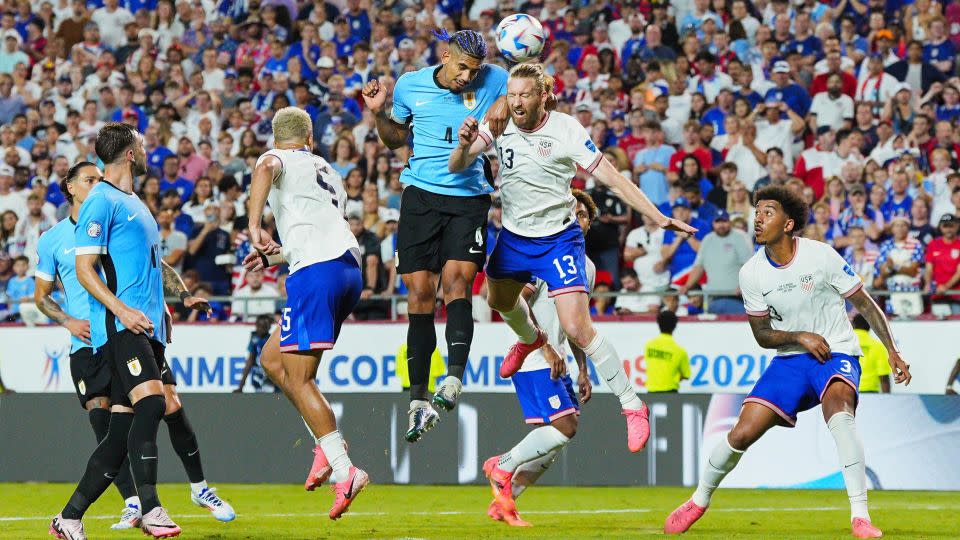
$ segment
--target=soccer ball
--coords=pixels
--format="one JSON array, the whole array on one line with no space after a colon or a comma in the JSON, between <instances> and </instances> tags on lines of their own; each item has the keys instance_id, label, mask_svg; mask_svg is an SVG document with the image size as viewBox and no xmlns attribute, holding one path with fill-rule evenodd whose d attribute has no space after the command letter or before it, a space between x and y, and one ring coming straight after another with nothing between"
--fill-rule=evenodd
<instances>
[{"instance_id":1,"label":"soccer ball","mask_svg":"<svg viewBox=\"0 0 960 540\"><path fill-rule=\"evenodd\" d=\"M514 14L503 19L499 24L496 31L497 46L501 54L509 61L518 63L537 58L542 51L546 38L544 30L540 22L535 18L526 14Z\"/></svg>"}]
</instances>

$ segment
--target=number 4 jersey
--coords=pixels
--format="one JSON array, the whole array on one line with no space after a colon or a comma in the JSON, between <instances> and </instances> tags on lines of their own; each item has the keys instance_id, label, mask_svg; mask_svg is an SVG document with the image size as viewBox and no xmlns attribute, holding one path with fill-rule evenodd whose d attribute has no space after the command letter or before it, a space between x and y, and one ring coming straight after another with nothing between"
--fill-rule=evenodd
<instances>
[{"instance_id":1,"label":"number 4 jersey","mask_svg":"<svg viewBox=\"0 0 960 540\"><path fill-rule=\"evenodd\" d=\"M291 150L273 149L259 157L258 164L267 156L275 156L283 165L273 180L273 187L268 196L268 203L275 217L285 259L289 266L291 275L303 268L315 263L338 259L349 251L359 261L359 246L345 219L345 205L347 197L340 175L322 158L305 149Z\"/></svg>"},{"instance_id":2,"label":"number 4 jersey","mask_svg":"<svg viewBox=\"0 0 960 540\"><path fill-rule=\"evenodd\" d=\"M126 193L104 179L93 187L80 210L75 230L76 256L99 254L102 277L109 290L127 306L144 313L154 325L153 334L149 338L166 345L165 306L160 262L158 226L150 211L135 193ZM120 320L92 295L90 295L90 321L92 344L95 349L102 347L109 337L125 329Z\"/></svg>"},{"instance_id":3,"label":"number 4 jersey","mask_svg":"<svg viewBox=\"0 0 960 540\"><path fill-rule=\"evenodd\" d=\"M846 314L845 299L857 292L864 285L858 276L831 246L815 240L796 238L794 259L782 266L776 266L768 257L765 249L761 249L740 269L739 282L748 315L760 317L770 315L772 329L791 332L810 332L821 336L828 342L831 352L857 357L861 356L861 348ZM808 352L798 344L777 349L778 355L800 354Z\"/></svg>"}]
</instances>

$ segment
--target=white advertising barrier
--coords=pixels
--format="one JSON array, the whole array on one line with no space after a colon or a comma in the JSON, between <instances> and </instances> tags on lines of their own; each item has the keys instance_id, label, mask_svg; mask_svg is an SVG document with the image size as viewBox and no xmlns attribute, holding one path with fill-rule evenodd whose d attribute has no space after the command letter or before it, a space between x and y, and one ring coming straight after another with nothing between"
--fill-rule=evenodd
<instances>
[{"instance_id":1,"label":"white advertising barrier","mask_svg":"<svg viewBox=\"0 0 960 540\"><path fill-rule=\"evenodd\" d=\"M758 347L746 322L682 322L675 333L676 340L688 351L691 361L691 378L681 384L681 392L711 393L715 392L748 393L775 354ZM317 378L324 392L396 392L401 387L396 372L395 352L406 337L406 323L346 324L335 349L326 353ZM251 325L181 325L174 328L174 341L167 349L167 358L182 392L228 392L237 387L246 359ZM8 387L23 392L73 392L69 372L69 343L67 331L58 327L1 327L0 332L0 374ZM960 321L928 321L924 322L897 322L892 326L915 379L909 387L895 386L894 392L943 394L950 371L960 352ZM512 383L497 376L503 356L515 338L504 323L478 323L464 382L469 391L512 392ZM656 324L649 322L607 322L597 324L598 329L614 344L620 354L629 378L642 391L645 384L644 343L658 334ZM441 352L446 353L443 324L436 329ZM596 392L608 391L596 378L591 369ZM570 357L571 372L576 374L576 366Z\"/></svg>"},{"instance_id":2,"label":"white advertising barrier","mask_svg":"<svg viewBox=\"0 0 960 540\"><path fill-rule=\"evenodd\" d=\"M908 396L864 395L857 411L857 427L864 444L869 489L886 489L960 490L960 470L957 466L957 450L960 446L960 399L955 396ZM724 480L723 487L760 488L843 489L844 485L834 440L826 426L819 406L798 415L797 428L773 428L746 452L735 469ZM700 449L700 471L705 466L714 447L722 441L735 422L745 395L714 395L709 406Z\"/></svg>"}]
</instances>

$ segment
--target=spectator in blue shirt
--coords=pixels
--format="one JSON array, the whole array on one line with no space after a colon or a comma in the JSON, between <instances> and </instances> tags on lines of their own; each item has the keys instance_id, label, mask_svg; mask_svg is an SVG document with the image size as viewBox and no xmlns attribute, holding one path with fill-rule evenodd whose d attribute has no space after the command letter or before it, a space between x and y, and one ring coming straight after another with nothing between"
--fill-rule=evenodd
<instances>
[{"instance_id":1,"label":"spectator in blue shirt","mask_svg":"<svg viewBox=\"0 0 960 540\"><path fill-rule=\"evenodd\" d=\"M185 178L179 176L180 160L175 154L164 158L160 186L160 190L165 193L170 190L175 190L180 196L182 202L188 200L193 190L193 182Z\"/></svg>"},{"instance_id":2,"label":"spectator in blue shirt","mask_svg":"<svg viewBox=\"0 0 960 540\"><path fill-rule=\"evenodd\" d=\"M728 114L732 114L734 98L733 91L729 88L724 87L719 92L716 101L716 105L712 108L707 110L701 119L701 124L712 124L714 127L714 135L722 135L726 134L724 122Z\"/></svg>"},{"instance_id":3,"label":"spectator in blue shirt","mask_svg":"<svg viewBox=\"0 0 960 540\"><path fill-rule=\"evenodd\" d=\"M262 77L268 74L273 76L280 75L287 75L288 71L287 66L287 61L288 57L285 45L281 40L274 40L270 46L270 56L264 65L260 73Z\"/></svg>"},{"instance_id":4,"label":"spectator in blue shirt","mask_svg":"<svg viewBox=\"0 0 960 540\"><path fill-rule=\"evenodd\" d=\"M7 320L14 321L19 320L20 314L20 303L32 303L34 294L34 278L26 275L29 268L29 259L22 255L15 258L13 264L13 270L15 275L7 282L6 293L10 310L10 316Z\"/></svg>"},{"instance_id":5,"label":"spectator in blue shirt","mask_svg":"<svg viewBox=\"0 0 960 540\"><path fill-rule=\"evenodd\" d=\"M188 215L181 211L182 203L179 193L174 189L170 189L162 192L161 201L161 209L174 211L177 215L174 219L174 228L179 231L188 236L192 235L194 228L194 220Z\"/></svg>"},{"instance_id":6,"label":"spectator in blue shirt","mask_svg":"<svg viewBox=\"0 0 960 540\"><path fill-rule=\"evenodd\" d=\"M648 121L644 126L644 134L648 146L637 154L634 160L634 169L639 175L640 188L654 204L659 205L666 203L668 199L668 182L666 176L671 156L677 151L673 146L664 144L664 134L660 123L655 121Z\"/></svg>"},{"instance_id":7,"label":"spectator in blue shirt","mask_svg":"<svg viewBox=\"0 0 960 540\"><path fill-rule=\"evenodd\" d=\"M946 30L946 21L943 17L938 15L929 22L929 40L923 47L923 60L932 64L947 76L951 76L954 70L955 62L956 49Z\"/></svg>"},{"instance_id":8,"label":"spectator in blue shirt","mask_svg":"<svg viewBox=\"0 0 960 540\"><path fill-rule=\"evenodd\" d=\"M669 230L664 233L662 254L663 258L661 262L667 264L673 281L679 278L685 278L686 274L692 269L702 239L711 232L712 228L710 224L693 218L690 202L683 197L677 197L672 206L672 217L685 222L697 228L698 232L691 236L685 233L677 233Z\"/></svg>"},{"instance_id":9,"label":"spectator in blue shirt","mask_svg":"<svg viewBox=\"0 0 960 540\"><path fill-rule=\"evenodd\" d=\"M785 103L800 117L806 117L811 105L811 98L805 89L801 86L791 81L790 75L791 69L789 63L783 60L774 63L771 76L772 81L775 83L775 87L767 91L764 97L768 102L772 100Z\"/></svg>"},{"instance_id":10,"label":"spectator in blue shirt","mask_svg":"<svg viewBox=\"0 0 960 540\"><path fill-rule=\"evenodd\" d=\"M351 34L350 25L345 17L341 16L335 19L334 23L335 31L335 35L331 41L335 45L337 57L341 57L350 56L353 51L353 47L361 40L356 36Z\"/></svg>"},{"instance_id":11,"label":"spectator in blue shirt","mask_svg":"<svg viewBox=\"0 0 960 540\"><path fill-rule=\"evenodd\" d=\"M913 200L908 193L909 181L906 171L899 170L893 173L891 180L891 185L887 200L883 205L881 209L883 216L888 220L898 216L903 217L909 217L912 208Z\"/></svg>"},{"instance_id":12,"label":"spectator in blue shirt","mask_svg":"<svg viewBox=\"0 0 960 540\"><path fill-rule=\"evenodd\" d=\"M712 203L703 198L700 185L695 183L690 183L683 186L683 198L687 200L693 218L708 224L712 224L715 216L720 213L720 209Z\"/></svg>"},{"instance_id":13,"label":"spectator in blue shirt","mask_svg":"<svg viewBox=\"0 0 960 540\"><path fill-rule=\"evenodd\" d=\"M349 26L351 35L357 38L358 41L369 41L371 34L371 25L369 17L366 11L360 8L360 0L346 0L347 8L343 14Z\"/></svg>"},{"instance_id":14,"label":"spectator in blue shirt","mask_svg":"<svg viewBox=\"0 0 960 540\"><path fill-rule=\"evenodd\" d=\"M286 57L288 60L293 57L299 57L301 66L301 75L304 80L316 79L318 73L316 65L321 56L321 50L320 46L316 44L317 36L316 26L309 22L304 24L300 32L301 40L291 45Z\"/></svg>"}]
</instances>

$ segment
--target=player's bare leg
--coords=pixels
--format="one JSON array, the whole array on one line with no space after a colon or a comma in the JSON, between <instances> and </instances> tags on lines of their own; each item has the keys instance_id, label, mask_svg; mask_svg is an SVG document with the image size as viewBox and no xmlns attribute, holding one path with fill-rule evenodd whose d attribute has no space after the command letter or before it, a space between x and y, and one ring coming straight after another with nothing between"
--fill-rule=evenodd
<instances>
[{"instance_id":1,"label":"player's bare leg","mask_svg":"<svg viewBox=\"0 0 960 540\"><path fill-rule=\"evenodd\" d=\"M334 484L335 502L328 516L332 519L337 519L346 512L355 498L370 481L366 472L354 466L349 458L341 433L337 430L336 419L330 406L314 382L323 351L281 352L279 346L279 332L275 331L264 346L261 356L261 364L274 382L280 387L299 413L315 437L331 467Z\"/></svg>"},{"instance_id":2,"label":"player's bare leg","mask_svg":"<svg viewBox=\"0 0 960 540\"><path fill-rule=\"evenodd\" d=\"M191 501L198 506L209 510L214 518L219 521L228 522L234 520L236 515L230 504L222 500L216 493L216 489L208 486L204 475L200 455L199 445L194 431L182 407L181 401L176 389L176 385L167 384L163 387L166 405L164 416L164 420L167 425L172 446L182 462L190 483L191 493Z\"/></svg>"},{"instance_id":3,"label":"player's bare leg","mask_svg":"<svg viewBox=\"0 0 960 540\"><path fill-rule=\"evenodd\" d=\"M403 280L408 290L408 331L407 335L408 357L408 372L410 384L410 405L408 413L409 423L405 437L408 442L416 442L439 421L439 416L430 403L429 389L430 363L433 352L436 348L436 332L434 320L439 275L425 270L402 275Z\"/></svg>"},{"instance_id":4,"label":"player's bare leg","mask_svg":"<svg viewBox=\"0 0 960 540\"><path fill-rule=\"evenodd\" d=\"M446 411L452 410L456 405L462 390L462 382L473 338L474 326L472 302L472 288L478 269L475 263L468 261L449 260L444 265L440 278L447 319L445 334L448 351L448 370L447 375L435 391L432 404Z\"/></svg>"},{"instance_id":5,"label":"player's bare leg","mask_svg":"<svg viewBox=\"0 0 960 540\"><path fill-rule=\"evenodd\" d=\"M529 354L547 344L547 336L535 323L531 315L528 302L520 295L526 284L509 279L494 279L488 277L488 305L500 313L503 319L518 337L518 342L511 347L505 357L500 369L500 377L505 378L512 377L522 366L524 361Z\"/></svg>"},{"instance_id":6,"label":"player's bare leg","mask_svg":"<svg viewBox=\"0 0 960 540\"><path fill-rule=\"evenodd\" d=\"M761 404L749 402L744 404L736 424L723 441L714 448L703 471L697 488L690 499L671 513L664 526L664 531L669 534L677 534L685 532L704 514L709 506L712 495L726 475L734 469L745 451L771 428L782 423L781 417L773 410Z\"/></svg>"},{"instance_id":7,"label":"player's bare leg","mask_svg":"<svg viewBox=\"0 0 960 540\"><path fill-rule=\"evenodd\" d=\"M856 429L855 414L857 394L851 385L835 378L829 384L822 398L822 410L824 418L836 444L841 468L851 507L851 523L853 536L860 538L877 538L882 536L882 532L872 524L868 510L867 484L863 444Z\"/></svg>"},{"instance_id":8,"label":"player's bare leg","mask_svg":"<svg viewBox=\"0 0 960 540\"><path fill-rule=\"evenodd\" d=\"M592 360L599 375L620 401L627 423L628 447L631 452L639 452L645 447L649 434L648 408L639 397L624 372L621 358L610 342L597 332L592 323L589 312L589 296L584 292L573 292L558 295L554 298L561 327L572 341L576 345Z\"/></svg>"}]
</instances>

